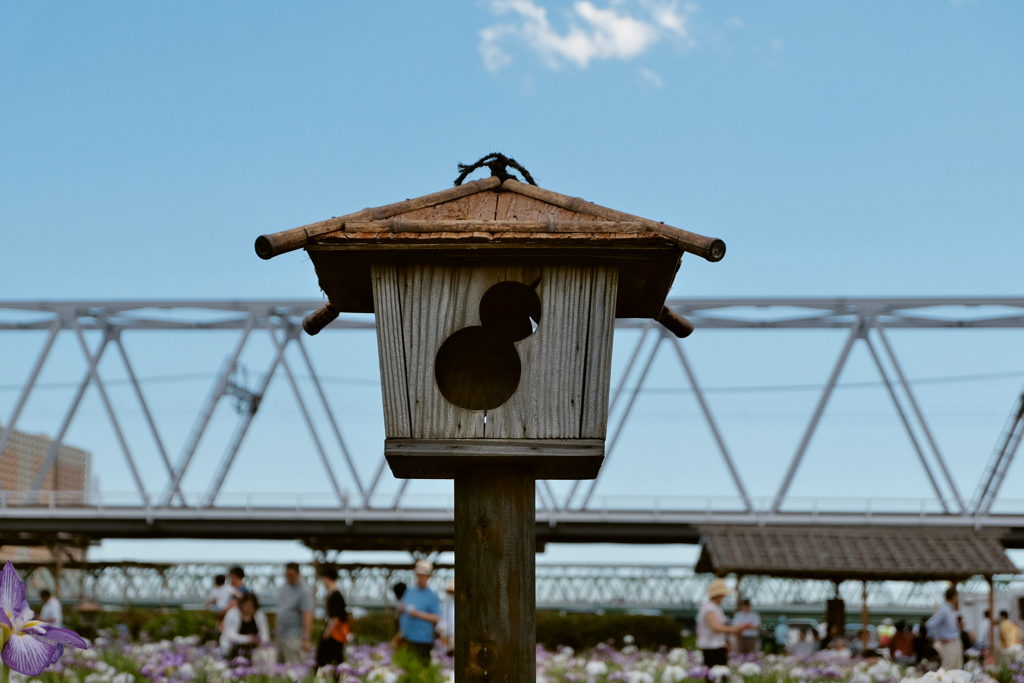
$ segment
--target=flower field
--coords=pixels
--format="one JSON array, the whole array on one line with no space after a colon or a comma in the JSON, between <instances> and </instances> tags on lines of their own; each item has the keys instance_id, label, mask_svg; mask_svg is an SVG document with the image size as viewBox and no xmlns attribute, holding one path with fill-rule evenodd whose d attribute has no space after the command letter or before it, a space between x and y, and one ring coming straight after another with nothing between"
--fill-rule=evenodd
<instances>
[{"instance_id":1,"label":"flower field","mask_svg":"<svg viewBox=\"0 0 1024 683\"><path fill-rule=\"evenodd\" d=\"M882 659L856 659L826 651L804 660L781 656L735 657L728 667L714 667L710 672L701 664L700 653L677 648L652 653L628 646L620 650L604 645L581 653L564 647L553 651L537 648L537 683L676 683L705 681L707 676L722 683L1024 683L1024 662L1000 669L986 669L976 662L969 662L965 671L921 673ZM213 645L202 645L196 637L145 643L99 637L89 649L69 651L39 677L48 683L198 683L314 681L328 679L331 672L273 664L269 656L225 661ZM445 683L453 679L451 659L441 655L429 668L421 669L415 662L394 653L386 643L374 646L356 645L347 648L345 663L335 672L340 683ZM28 679L15 672L10 679L16 683L27 683Z\"/></svg>"}]
</instances>

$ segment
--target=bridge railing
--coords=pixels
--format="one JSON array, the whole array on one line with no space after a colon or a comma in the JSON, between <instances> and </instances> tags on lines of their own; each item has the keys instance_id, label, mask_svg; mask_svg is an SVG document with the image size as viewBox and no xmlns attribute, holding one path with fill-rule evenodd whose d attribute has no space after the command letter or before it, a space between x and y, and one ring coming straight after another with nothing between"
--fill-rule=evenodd
<instances>
[{"instance_id":1,"label":"bridge railing","mask_svg":"<svg viewBox=\"0 0 1024 683\"><path fill-rule=\"evenodd\" d=\"M406 494L397 505L392 497L381 497L364 506L359 504L358 497L343 496L341 504L333 494L292 493L288 492L249 494L222 493L213 506L202 504L202 496L185 494L185 499L194 503L185 505L174 503L163 506L153 503L159 499L156 495L149 496L149 505L144 503L137 492L51 491L0 491L0 509L17 508L82 509L101 511L107 509L169 509L268 510L386 510L453 511L454 496L443 494ZM719 512L747 512L743 499L737 496L667 496L602 495L593 497L585 508L548 508L542 495L537 498L538 509L549 512L644 512L654 516L679 512L713 515ZM780 511L806 514L859 513L864 514L940 515L945 513L941 500L931 497L804 497L790 496ZM752 513L771 514L773 499L769 497L751 497ZM991 512L1024 510L1024 500L1001 499Z\"/></svg>"},{"instance_id":2,"label":"bridge railing","mask_svg":"<svg viewBox=\"0 0 1024 683\"><path fill-rule=\"evenodd\" d=\"M712 575L695 573L691 567L674 565L537 564L537 608L595 611L607 609L691 612L702 602ZM211 589L215 575L225 573L234 562L210 563L189 562L176 564L94 563L81 568L70 565L57 574L51 566L39 565L24 573L31 602L37 602L39 589L56 587L55 575L59 576L60 596L65 603L88 599L114 609L132 605L167 607L201 608ZM835 596L836 586L830 581L786 579L745 575L741 582L742 593L763 611L823 614L825 601ZM412 586L415 580L409 564L339 564L339 585L349 605L367 609L381 609L394 605L393 586L400 581ZM876 613L928 613L938 605L947 586L946 582L872 582L868 583L868 607ZM247 585L271 612L275 606L277 593L283 582L283 562L244 563ZM1024 575L1004 575L995 577L996 593L1017 595L1024 592ZM431 579L431 587L442 594L449 581L457 577L453 566L439 565ZM861 605L861 582L847 582L839 585L839 595L851 606ZM976 577L960 584L964 594L988 592L984 578ZM316 587L321 605L324 597L322 587L316 585L314 566L306 564L300 568L308 584Z\"/></svg>"}]
</instances>

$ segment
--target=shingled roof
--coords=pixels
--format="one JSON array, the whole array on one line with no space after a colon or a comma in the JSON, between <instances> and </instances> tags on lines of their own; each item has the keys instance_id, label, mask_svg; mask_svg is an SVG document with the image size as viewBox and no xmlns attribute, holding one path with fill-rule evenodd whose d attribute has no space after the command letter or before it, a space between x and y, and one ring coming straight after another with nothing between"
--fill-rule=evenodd
<instances>
[{"instance_id":1,"label":"shingled roof","mask_svg":"<svg viewBox=\"0 0 1024 683\"><path fill-rule=\"evenodd\" d=\"M992 529L917 527L870 527L802 526L782 527L735 526L701 526L702 550L696 570L721 575L730 573L835 580L960 580L977 575L1017 573L1017 569L1007 556L999 539L1005 530Z\"/></svg>"},{"instance_id":2,"label":"shingled roof","mask_svg":"<svg viewBox=\"0 0 1024 683\"><path fill-rule=\"evenodd\" d=\"M508 178L492 176L435 193L345 215L257 238L256 253L264 259L304 247L315 264L322 288L336 311L374 312L369 270L379 260L421 258L432 251L431 259L538 257L613 259L620 268L616 317L661 317L663 304L685 251L713 262L723 259L726 249L723 240L704 236Z\"/></svg>"}]
</instances>

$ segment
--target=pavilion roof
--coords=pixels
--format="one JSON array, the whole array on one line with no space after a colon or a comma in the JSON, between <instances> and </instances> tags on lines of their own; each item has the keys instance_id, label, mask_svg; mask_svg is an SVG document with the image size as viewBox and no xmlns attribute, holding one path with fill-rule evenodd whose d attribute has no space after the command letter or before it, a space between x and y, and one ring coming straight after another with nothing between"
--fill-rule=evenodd
<instances>
[{"instance_id":1,"label":"pavilion roof","mask_svg":"<svg viewBox=\"0 0 1024 683\"><path fill-rule=\"evenodd\" d=\"M712 526L699 526L702 539L702 550L696 569L721 575L729 573L832 580L961 580L972 576L1017 573L1017 568L1006 555L1000 539L1005 530L919 526L838 527L829 525L809 526L763 527L754 525Z\"/></svg>"}]
</instances>

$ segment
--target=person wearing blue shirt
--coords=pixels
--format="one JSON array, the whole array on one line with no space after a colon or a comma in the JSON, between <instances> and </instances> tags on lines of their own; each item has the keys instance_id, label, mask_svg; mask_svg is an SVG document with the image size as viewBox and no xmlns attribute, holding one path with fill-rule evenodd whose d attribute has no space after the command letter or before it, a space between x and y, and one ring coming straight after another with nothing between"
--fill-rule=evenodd
<instances>
[{"instance_id":1,"label":"person wearing blue shirt","mask_svg":"<svg viewBox=\"0 0 1024 683\"><path fill-rule=\"evenodd\" d=\"M436 593L427 587L428 581L433 569L431 563L421 560L415 564L416 586L407 588L401 599L399 623L400 631L406 642L406 646L425 664L429 664L434 640L434 630L440 619L440 602Z\"/></svg>"},{"instance_id":2,"label":"person wearing blue shirt","mask_svg":"<svg viewBox=\"0 0 1024 683\"><path fill-rule=\"evenodd\" d=\"M941 667L946 670L957 669L963 669L963 650L958 619L958 595L955 587L950 587L945 594L946 600L934 615L927 620L926 625L927 633L933 640L933 644L941 659Z\"/></svg>"}]
</instances>

